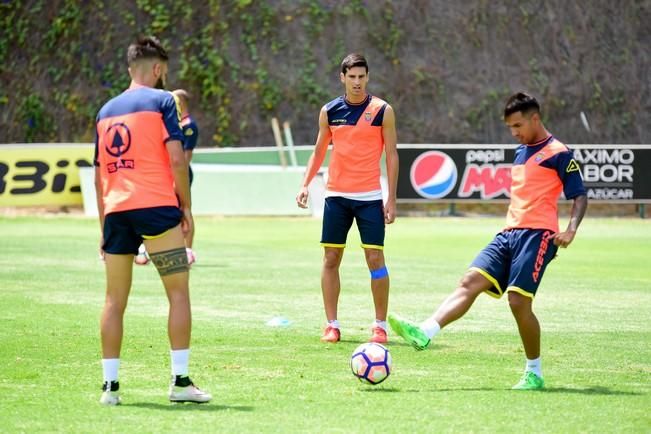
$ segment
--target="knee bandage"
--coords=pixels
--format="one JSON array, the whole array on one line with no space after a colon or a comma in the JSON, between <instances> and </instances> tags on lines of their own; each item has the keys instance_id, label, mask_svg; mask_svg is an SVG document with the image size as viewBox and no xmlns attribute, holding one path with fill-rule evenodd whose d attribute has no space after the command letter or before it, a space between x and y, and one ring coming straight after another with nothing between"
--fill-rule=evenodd
<instances>
[{"instance_id":1,"label":"knee bandage","mask_svg":"<svg viewBox=\"0 0 651 434\"><path fill-rule=\"evenodd\" d=\"M388 277L388 270L385 266L381 268L376 270L370 270L371 279L373 280L380 279L386 277Z\"/></svg>"}]
</instances>

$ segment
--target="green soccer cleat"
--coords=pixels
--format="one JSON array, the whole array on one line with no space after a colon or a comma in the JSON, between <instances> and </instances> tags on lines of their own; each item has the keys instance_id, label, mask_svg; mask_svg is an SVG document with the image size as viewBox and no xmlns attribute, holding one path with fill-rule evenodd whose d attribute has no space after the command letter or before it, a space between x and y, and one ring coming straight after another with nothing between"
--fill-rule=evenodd
<instances>
[{"instance_id":1,"label":"green soccer cleat","mask_svg":"<svg viewBox=\"0 0 651 434\"><path fill-rule=\"evenodd\" d=\"M512 390L540 390L544 388L544 382L543 378L539 376L532 372L525 372L518 383L512 387Z\"/></svg>"},{"instance_id":2,"label":"green soccer cleat","mask_svg":"<svg viewBox=\"0 0 651 434\"><path fill-rule=\"evenodd\" d=\"M423 350L430 344L430 339L419 326L411 322L396 315L390 314L388 317L388 322L392 330L408 342L417 350Z\"/></svg>"}]
</instances>

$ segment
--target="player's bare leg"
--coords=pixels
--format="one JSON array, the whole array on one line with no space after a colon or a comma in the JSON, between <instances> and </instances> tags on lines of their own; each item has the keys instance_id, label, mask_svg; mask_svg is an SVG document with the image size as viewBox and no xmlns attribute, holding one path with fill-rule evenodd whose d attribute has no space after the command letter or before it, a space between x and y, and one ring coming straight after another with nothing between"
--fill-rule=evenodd
<instances>
[{"instance_id":1,"label":"player's bare leg","mask_svg":"<svg viewBox=\"0 0 651 434\"><path fill-rule=\"evenodd\" d=\"M191 331L191 310L189 294L189 275L183 235L180 225L168 231L163 237L144 240L147 250L159 273L167 294L169 303L168 334L172 350L189 348Z\"/></svg>"},{"instance_id":2,"label":"player's bare leg","mask_svg":"<svg viewBox=\"0 0 651 434\"><path fill-rule=\"evenodd\" d=\"M101 331L102 355L104 359L110 359L119 358L123 334L123 318L127 303L132 281L132 267L134 255L118 255L105 253L104 257L107 277L105 302L102 313L100 327Z\"/></svg>"},{"instance_id":3,"label":"player's bare leg","mask_svg":"<svg viewBox=\"0 0 651 434\"><path fill-rule=\"evenodd\" d=\"M460 318L469 310L479 294L491 287L492 283L477 271L469 270L462 278L458 286L437 309L434 314L420 324L408 320L395 315L389 315L389 323L394 331L418 350L423 350L428 346L431 340L443 327Z\"/></svg>"},{"instance_id":4,"label":"player's bare leg","mask_svg":"<svg viewBox=\"0 0 651 434\"><path fill-rule=\"evenodd\" d=\"M540 355L540 325L532 309L532 299L516 292L509 292L508 297L510 308L515 318L522 341L527 359L537 359Z\"/></svg>"},{"instance_id":5,"label":"player's bare leg","mask_svg":"<svg viewBox=\"0 0 651 434\"><path fill-rule=\"evenodd\" d=\"M492 287L492 283L481 274L474 270L469 270L461 279L457 288L446 299L438 308L434 314L434 318L441 328L462 317L470 308L476 299L478 295Z\"/></svg>"},{"instance_id":6,"label":"player's bare leg","mask_svg":"<svg viewBox=\"0 0 651 434\"><path fill-rule=\"evenodd\" d=\"M337 319L337 312L338 300L340 292L340 282L339 269L343 256L344 248L324 247L324 254L321 281L326 318L329 320Z\"/></svg>"},{"instance_id":7,"label":"player's bare leg","mask_svg":"<svg viewBox=\"0 0 651 434\"><path fill-rule=\"evenodd\" d=\"M374 302L376 319L385 321L387 315L389 296L389 289L390 283L388 274L384 277L371 279L371 286ZM385 266L385 260L383 251L379 249L364 248L365 258L370 271L383 269Z\"/></svg>"},{"instance_id":8,"label":"player's bare leg","mask_svg":"<svg viewBox=\"0 0 651 434\"><path fill-rule=\"evenodd\" d=\"M375 322L372 329L373 334L371 338L371 342L383 343L387 343L386 326L386 322L388 307L390 282L388 272L386 269L384 255L382 249L364 248L366 262L371 273L371 288L374 302L375 314Z\"/></svg>"},{"instance_id":9,"label":"player's bare leg","mask_svg":"<svg viewBox=\"0 0 651 434\"><path fill-rule=\"evenodd\" d=\"M338 300L340 292L340 282L339 269L343 256L344 248L324 247L324 254L321 278L321 282L322 292L326 317L329 322L336 321L337 317ZM334 331L329 325L321 340L328 342L337 342L340 336L338 326Z\"/></svg>"},{"instance_id":10,"label":"player's bare leg","mask_svg":"<svg viewBox=\"0 0 651 434\"><path fill-rule=\"evenodd\" d=\"M120 353L123 334L123 320L132 281L132 267L134 255L127 254L120 255L105 253L104 258L106 270L106 296L100 322L104 383L102 388L103 392L100 398L100 403L104 405L120 405L118 374Z\"/></svg>"},{"instance_id":11,"label":"player's bare leg","mask_svg":"<svg viewBox=\"0 0 651 434\"><path fill-rule=\"evenodd\" d=\"M544 388L544 381L542 376L540 352L540 325L532 309L532 298L526 296L516 292L508 292L509 305L516 321L527 359L524 373L518 383L513 386L513 389L520 390L539 390Z\"/></svg>"},{"instance_id":12,"label":"player's bare leg","mask_svg":"<svg viewBox=\"0 0 651 434\"><path fill-rule=\"evenodd\" d=\"M169 399L173 402L190 402L203 403L211 400L213 396L202 391L195 386L188 375L191 331L191 310L189 292L189 269L183 233L180 224L160 237L146 240L145 242L151 258L158 271L166 291L169 303L168 332L171 348L172 370L173 381L169 391Z\"/></svg>"}]
</instances>

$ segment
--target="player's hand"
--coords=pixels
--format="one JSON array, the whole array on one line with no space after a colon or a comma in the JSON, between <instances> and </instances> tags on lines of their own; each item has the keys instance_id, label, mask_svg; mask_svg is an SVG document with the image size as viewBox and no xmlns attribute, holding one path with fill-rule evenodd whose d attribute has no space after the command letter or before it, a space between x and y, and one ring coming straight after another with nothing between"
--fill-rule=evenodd
<instances>
[{"instance_id":1,"label":"player's hand","mask_svg":"<svg viewBox=\"0 0 651 434\"><path fill-rule=\"evenodd\" d=\"M568 247L574 239L576 232L574 231L566 231L557 233L552 236L553 242L556 246L563 248Z\"/></svg>"},{"instance_id":2,"label":"player's hand","mask_svg":"<svg viewBox=\"0 0 651 434\"><path fill-rule=\"evenodd\" d=\"M384 207L384 216L385 222L386 224L390 224L394 222L396 217L396 205L395 200L388 200Z\"/></svg>"},{"instance_id":3,"label":"player's hand","mask_svg":"<svg viewBox=\"0 0 651 434\"><path fill-rule=\"evenodd\" d=\"M302 187L296 197L296 200L297 204L300 208L304 208L304 209L308 207L307 204L309 194L308 191L307 187Z\"/></svg>"},{"instance_id":4,"label":"player's hand","mask_svg":"<svg viewBox=\"0 0 651 434\"><path fill-rule=\"evenodd\" d=\"M182 210L183 214L181 222L181 227L184 237L188 235L193 227L193 217L190 208L183 208Z\"/></svg>"}]
</instances>

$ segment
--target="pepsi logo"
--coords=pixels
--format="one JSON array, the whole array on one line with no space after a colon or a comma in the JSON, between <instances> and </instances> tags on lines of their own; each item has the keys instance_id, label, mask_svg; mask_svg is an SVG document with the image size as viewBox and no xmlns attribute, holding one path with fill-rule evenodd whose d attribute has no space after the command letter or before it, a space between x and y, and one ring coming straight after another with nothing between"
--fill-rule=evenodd
<instances>
[{"instance_id":1,"label":"pepsi logo","mask_svg":"<svg viewBox=\"0 0 651 434\"><path fill-rule=\"evenodd\" d=\"M418 156L412 164L410 171L410 179L413 189L421 196L430 199L435 199L445 197L454 187L457 180L457 168L453 160L446 154L439 151L428 151Z\"/></svg>"}]
</instances>

